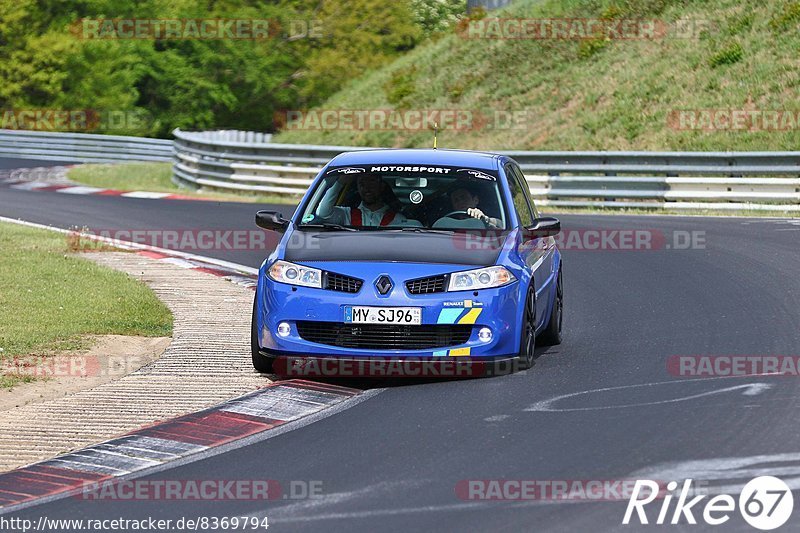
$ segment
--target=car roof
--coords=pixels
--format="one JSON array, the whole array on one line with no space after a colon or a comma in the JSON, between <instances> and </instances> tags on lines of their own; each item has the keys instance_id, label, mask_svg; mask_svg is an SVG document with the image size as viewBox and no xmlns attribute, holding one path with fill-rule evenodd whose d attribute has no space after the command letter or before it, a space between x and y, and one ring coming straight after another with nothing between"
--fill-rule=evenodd
<instances>
[{"instance_id":1,"label":"car roof","mask_svg":"<svg viewBox=\"0 0 800 533\"><path fill-rule=\"evenodd\" d=\"M330 162L330 166L353 165L364 165L379 164L384 165L401 164L405 165L410 164L454 166L463 166L475 169L488 170L498 170L500 155L491 153L461 150L437 149L370 149L341 153Z\"/></svg>"}]
</instances>

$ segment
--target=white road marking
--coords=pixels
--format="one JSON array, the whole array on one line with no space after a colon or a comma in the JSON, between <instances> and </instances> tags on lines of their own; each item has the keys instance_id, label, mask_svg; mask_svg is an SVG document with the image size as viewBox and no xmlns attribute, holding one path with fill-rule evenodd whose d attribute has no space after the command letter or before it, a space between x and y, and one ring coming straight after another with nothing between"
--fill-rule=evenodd
<instances>
[{"instance_id":1,"label":"white road marking","mask_svg":"<svg viewBox=\"0 0 800 533\"><path fill-rule=\"evenodd\" d=\"M29 182L13 185L10 187L14 189L25 190L34 190L46 187L53 185L52 183L42 182L37 182Z\"/></svg>"},{"instance_id":2,"label":"white road marking","mask_svg":"<svg viewBox=\"0 0 800 533\"><path fill-rule=\"evenodd\" d=\"M566 408L552 407L557 402L569 398L590 394L629 389L661 386L666 385L683 384L707 380L692 379L688 380L657 382L595 389L561 395L534 403L523 411L530 412L563 412L603 410L665 404L687 401L738 390L743 390L742 395L755 396L771 388L772 384L760 383L748 383L670 399L619 405ZM715 380L728 378L710 378Z\"/></svg>"},{"instance_id":3,"label":"white road marking","mask_svg":"<svg viewBox=\"0 0 800 533\"><path fill-rule=\"evenodd\" d=\"M171 196L173 193L154 192L140 191L134 191L121 194L122 197L135 198L156 199L163 198L167 196Z\"/></svg>"},{"instance_id":4,"label":"white road marking","mask_svg":"<svg viewBox=\"0 0 800 533\"><path fill-rule=\"evenodd\" d=\"M492 501L465 501L458 503L414 507L373 509L369 510L346 512L334 512L322 514L310 514L308 510L303 513L298 513L293 509L289 512L285 511L286 507L279 507L266 512L262 511L245 515L249 517L257 516L261 518L268 517L271 524L280 524L355 519L402 515L417 515L423 513L430 513L460 511L488 509L513 509L523 507L533 507L555 505L571 505L591 503L596 503L596 501L588 500L567 500L536 500Z\"/></svg>"},{"instance_id":5,"label":"white road marking","mask_svg":"<svg viewBox=\"0 0 800 533\"><path fill-rule=\"evenodd\" d=\"M634 471L627 477L631 479L647 479L679 482L688 478L697 481L699 489L710 494L737 494L750 479L766 475L779 477L793 490L800 490L800 452L791 452L766 455L742 456L666 462Z\"/></svg>"},{"instance_id":6,"label":"white road marking","mask_svg":"<svg viewBox=\"0 0 800 533\"><path fill-rule=\"evenodd\" d=\"M800 226L800 219L793 218L791 219L759 219L749 220L745 222L741 222L742 225L747 225L759 223L775 224L780 225L789 225Z\"/></svg>"},{"instance_id":7,"label":"white road marking","mask_svg":"<svg viewBox=\"0 0 800 533\"><path fill-rule=\"evenodd\" d=\"M507 503L505 502L467 502L433 506L401 508L379 509L364 511L330 513L315 515L298 515L293 512L285 515L281 512L283 508L279 508L273 511L265 513L269 518L271 526L274 520L276 524L322 521L341 519L366 518L407 514L414 515L427 512L434 512L457 511L480 508L498 507L498 503ZM527 504L541 504L547 502L536 501L534 502L523 502ZM264 516L258 514L250 516Z\"/></svg>"},{"instance_id":8,"label":"white road marking","mask_svg":"<svg viewBox=\"0 0 800 533\"><path fill-rule=\"evenodd\" d=\"M74 186L58 190L57 192L69 194L91 194L102 191L107 190L103 188L92 187L86 186Z\"/></svg>"},{"instance_id":9,"label":"white road marking","mask_svg":"<svg viewBox=\"0 0 800 533\"><path fill-rule=\"evenodd\" d=\"M168 258L164 258L160 259L161 261L175 265L179 267L186 268L196 268L196 265L186 260L178 258L170 257Z\"/></svg>"},{"instance_id":10,"label":"white road marking","mask_svg":"<svg viewBox=\"0 0 800 533\"><path fill-rule=\"evenodd\" d=\"M662 481L693 479L698 493L717 494L738 494L749 479L762 475L780 476L794 491L800 489L800 452L790 453L669 462L637 470L624 477L628 479L650 479ZM314 514L315 510L353 500L365 491L354 491L327 495L320 498L291 503L266 512L251 513L247 516L267 516L277 524L351 519L443 512L568 504L591 503L583 500L468 501L457 503L414 507L373 509L358 511ZM795 462L787 466L774 466L778 462ZM373 494L374 485L365 493ZM712 484L716 481L723 484Z\"/></svg>"},{"instance_id":11,"label":"white road marking","mask_svg":"<svg viewBox=\"0 0 800 533\"><path fill-rule=\"evenodd\" d=\"M496 415L485 418L484 417L484 421L489 422L499 422L509 418L511 416L509 415Z\"/></svg>"}]
</instances>

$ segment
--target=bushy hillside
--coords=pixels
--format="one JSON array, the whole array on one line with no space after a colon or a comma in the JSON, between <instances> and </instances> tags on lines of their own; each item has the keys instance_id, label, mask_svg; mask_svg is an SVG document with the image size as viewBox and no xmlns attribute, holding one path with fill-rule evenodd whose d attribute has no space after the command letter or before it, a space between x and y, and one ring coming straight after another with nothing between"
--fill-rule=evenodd
<instances>
[{"instance_id":1,"label":"bushy hillside","mask_svg":"<svg viewBox=\"0 0 800 533\"><path fill-rule=\"evenodd\" d=\"M469 128L449 128L439 134L440 146L480 149L577 150L800 150L800 1L714 0L520 0L505 10L491 13L488 17L539 19L594 19L655 21L656 38L619 39L594 33L588 38L506 39L474 38L481 35L494 36L489 19L473 23L471 39L464 23L440 39L416 48L380 70L365 73L341 71L340 75L354 79L321 107L336 110L454 110L470 114ZM301 122L277 136L278 142L387 146L429 146L432 134L424 129L354 129L339 118L332 130ZM506 117L517 112L517 122L500 124L496 117Z\"/></svg>"}]
</instances>

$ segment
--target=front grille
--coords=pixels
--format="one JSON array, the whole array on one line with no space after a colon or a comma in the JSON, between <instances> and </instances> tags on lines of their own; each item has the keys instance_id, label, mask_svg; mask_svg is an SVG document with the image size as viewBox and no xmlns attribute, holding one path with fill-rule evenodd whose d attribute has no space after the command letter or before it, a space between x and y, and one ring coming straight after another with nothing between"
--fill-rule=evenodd
<instances>
[{"instance_id":1,"label":"front grille","mask_svg":"<svg viewBox=\"0 0 800 533\"><path fill-rule=\"evenodd\" d=\"M363 283L363 280L335 273L327 272L326 275L326 280L325 289L350 293L357 293L360 289Z\"/></svg>"},{"instance_id":2,"label":"front grille","mask_svg":"<svg viewBox=\"0 0 800 533\"><path fill-rule=\"evenodd\" d=\"M300 337L308 341L321 344L350 348L381 349L417 349L440 348L460 345L468 342L472 329L472 325L447 324L424 325L351 324L336 322L297 321L297 327Z\"/></svg>"},{"instance_id":3,"label":"front grille","mask_svg":"<svg viewBox=\"0 0 800 533\"><path fill-rule=\"evenodd\" d=\"M446 275L437 275L439 276L434 276L416 279L407 281L406 284L407 289L410 294L426 294L444 292L447 278Z\"/></svg>"}]
</instances>

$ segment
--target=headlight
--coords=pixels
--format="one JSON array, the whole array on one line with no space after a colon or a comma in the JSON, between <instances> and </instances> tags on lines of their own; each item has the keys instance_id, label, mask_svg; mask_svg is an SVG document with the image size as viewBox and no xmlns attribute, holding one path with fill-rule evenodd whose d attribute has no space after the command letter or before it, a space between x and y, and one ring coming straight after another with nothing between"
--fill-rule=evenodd
<instances>
[{"instance_id":1,"label":"headlight","mask_svg":"<svg viewBox=\"0 0 800 533\"><path fill-rule=\"evenodd\" d=\"M454 273L450 275L450 279L448 287L448 291L476 290L502 286L513 282L516 278L505 267L499 266L494 266L473 270Z\"/></svg>"},{"instance_id":2,"label":"headlight","mask_svg":"<svg viewBox=\"0 0 800 533\"><path fill-rule=\"evenodd\" d=\"M268 273L270 278L277 282L310 287L321 288L322 271L321 270L278 260L269 269Z\"/></svg>"}]
</instances>

